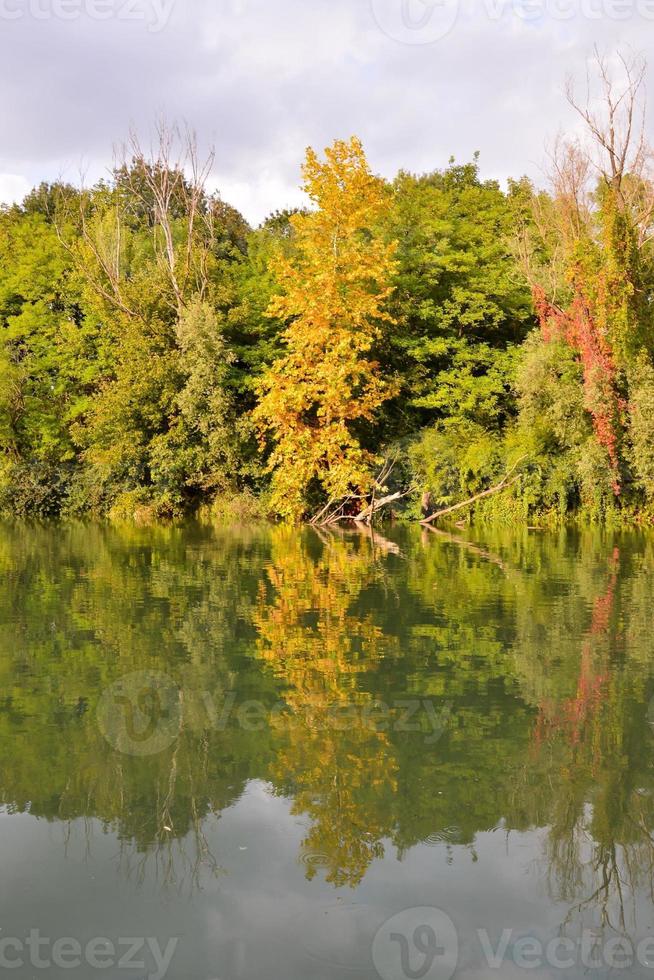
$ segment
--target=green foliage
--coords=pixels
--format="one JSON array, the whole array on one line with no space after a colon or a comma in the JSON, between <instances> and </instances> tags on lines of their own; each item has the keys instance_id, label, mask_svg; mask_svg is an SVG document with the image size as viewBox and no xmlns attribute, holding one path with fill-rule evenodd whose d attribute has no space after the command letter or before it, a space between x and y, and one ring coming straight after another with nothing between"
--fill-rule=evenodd
<instances>
[{"instance_id":1,"label":"green foliage","mask_svg":"<svg viewBox=\"0 0 654 980\"><path fill-rule=\"evenodd\" d=\"M638 487L644 494L648 501L654 501L654 367L649 359L643 354L638 361L633 371L630 389L631 402L629 435L631 440L630 459Z\"/></svg>"},{"instance_id":2,"label":"green foliage","mask_svg":"<svg viewBox=\"0 0 654 980\"><path fill-rule=\"evenodd\" d=\"M229 348L231 321L241 302L236 270L242 262L249 229L239 213L218 199L197 193L174 171L138 159L83 196L63 186L42 187L27 198L23 207L0 212L0 506L4 511L43 514L92 511L128 515L146 506L159 515L173 515L216 492L237 486L240 476L238 407L235 396L242 386L233 376L244 369ZM167 179L175 187L163 217L156 199Z\"/></svg>"},{"instance_id":3,"label":"green foliage","mask_svg":"<svg viewBox=\"0 0 654 980\"><path fill-rule=\"evenodd\" d=\"M503 464L503 445L500 436L485 429L480 424L466 420L452 420L441 425L425 429L419 438L410 449L410 462L423 490L431 492L437 504L444 507L473 495L487 487L490 480L501 475Z\"/></svg>"},{"instance_id":4,"label":"green foliage","mask_svg":"<svg viewBox=\"0 0 654 980\"><path fill-rule=\"evenodd\" d=\"M175 517L191 510L245 520L267 510L294 517L341 495L367 496L380 458L400 446L392 489L416 485L445 507L492 487L518 462L519 482L469 511L479 519L562 520L575 513L605 520L646 519L654 510L654 245L641 222L654 192L643 174L624 174L619 191L602 182L577 201L564 186L547 195L525 181L510 181L507 191L480 176L478 160L417 176L402 172L389 185L369 172L359 141L334 146L357 147L357 166L321 170L311 150L313 210L276 212L254 231L234 209L199 184L172 158L166 133L158 156L148 160L138 150L107 179L84 193L64 184L40 185L18 206L0 209L0 514L46 515L96 513L141 520ZM406 504L415 517L420 505L415 497Z\"/></svg>"},{"instance_id":5,"label":"green foliage","mask_svg":"<svg viewBox=\"0 0 654 980\"><path fill-rule=\"evenodd\" d=\"M435 419L458 418L474 419L495 429L513 413L512 382L518 346L534 322L528 287L513 256L511 243L516 212L522 206L519 184L505 195L495 181L481 181L476 158L474 163L462 166L452 163L447 170L418 177L401 173L394 183L394 205L388 220L389 235L398 240L398 272L393 313L400 326L390 339L390 353L403 375L402 405L403 423L413 427Z\"/></svg>"},{"instance_id":6,"label":"green foliage","mask_svg":"<svg viewBox=\"0 0 654 980\"><path fill-rule=\"evenodd\" d=\"M188 454L187 481L202 490L225 489L238 469L235 433L236 421L233 404L227 386L228 371L235 357L227 348L217 315L212 306L196 298L186 309L178 322L177 331L181 368L186 380L177 398L181 421L178 454Z\"/></svg>"},{"instance_id":7,"label":"green foliage","mask_svg":"<svg viewBox=\"0 0 654 980\"><path fill-rule=\"evenodd\" d=\"M579 507L595 518L604 517L614 506L611 485L611 465L606 451L593 436L592 420L585 408L581 364L571 348L563 342L545 343L538 332L534 332L523 345L515 382L515 393L518 411L517 418L500 433L469 420L450 420L423 431L410 453L413 470L421 487L432 493L435 503L444 507L470 497L497 484L516 465L521 479L496 498L485 500L476 507L477 518L534 519L547 515L558 521Z\"/></svg>"},{"instance_id":8,"label":"green foliage","mask_svg":"<svg viewBox=\"0 0 654 980\"><path fill-rule=\"evenodd\" d=\"M70 430L84 398L86 378L80 368L92 331L87 328L79 308L79 290L74 277L70 259L48 218L30 206L24 214L16 207L0 213L0 422L0 507L21 513L56 512L65 494L69 478L75 467L75 449Z\"/></svg>"},{"instance_id":9,"label":"green foliage","mask_svg":"<svg viewBox=\"0 0 654 980\"><path fill-rule=\"evenodd\" d=\"M531 472L522 489L528 500L531 512L553 511L562 517L582 501L596 511L610 494L611 472L606 456L593 438L592 421L585 408L582 367L571 348L564 342L545 343L539 333L534 332L524 345L523 354L516 380L519 416L511 434L513 439L522 446L532 465Z\"/></svg>"}]
</instances>

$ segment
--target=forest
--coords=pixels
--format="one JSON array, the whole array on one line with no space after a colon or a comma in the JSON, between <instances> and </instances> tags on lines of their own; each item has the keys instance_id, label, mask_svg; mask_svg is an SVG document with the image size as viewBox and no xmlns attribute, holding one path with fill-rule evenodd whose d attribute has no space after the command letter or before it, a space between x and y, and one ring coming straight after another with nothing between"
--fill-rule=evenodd
<instances>
[{"instance_id":1,"label":"forest","mask_svg":"<svg viewBox=\"0 0 654 980\"><path fill-rule=\"evenodd\" d=\"M654 519L654 168L645 122L645 64L640 58L598 59L585 87L566 88L577 126L549 147L547 182L484 180L480 157L423 174L400 172L390 181L374 174L359 138L336 140L322 155L309 148L300 173L308 208L273 213L256 229L209 187L214 154L203 155L193 132L160 122L152 151L131 134L107 178L86 189L61 181L40 185L18 205L0 207L0 515L7 517L98 517L145 522L196 514L225 518L327 522L371 516L387 500L397 516L414 520L473 498L481 499L458 512L462 518L543 524L572 520L648 524Z\"/></svg>"}]
</instances>

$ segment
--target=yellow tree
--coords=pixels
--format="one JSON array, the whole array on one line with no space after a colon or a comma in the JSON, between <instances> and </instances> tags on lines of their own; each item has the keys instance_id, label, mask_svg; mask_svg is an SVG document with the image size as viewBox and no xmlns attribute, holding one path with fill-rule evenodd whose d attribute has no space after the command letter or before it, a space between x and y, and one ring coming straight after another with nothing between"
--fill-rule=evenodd
<instances>
[{"instance_id":1,"label":"yellow tree","mask_svg":"<svg viewBox=\"0 0 654 980\"><path fill-rule=\"evenodd\" d=\"M271 440L272 508L284 517L298 518L306 511L309 490L320 487L329 498L339 499L349 494L365 494L371 488L374 456L360 445L355 424L372 420L378 407L396 391L392 383L381 377L378 364L371 358L371 350L384 322L389 320L385 308L395 267L394 246L385 242L377 229L388 195L383 181L371 173L360 141L356 138L336 142L326 150L324 162L309 148L303 169L304 187L316 208L292 218L295 243L293 255L277 257L275 270L281 291L268 308L268 315L286 320L285 353L269 367L260 384L255 419L261 438Z\"/></svg>"}]
</instances>

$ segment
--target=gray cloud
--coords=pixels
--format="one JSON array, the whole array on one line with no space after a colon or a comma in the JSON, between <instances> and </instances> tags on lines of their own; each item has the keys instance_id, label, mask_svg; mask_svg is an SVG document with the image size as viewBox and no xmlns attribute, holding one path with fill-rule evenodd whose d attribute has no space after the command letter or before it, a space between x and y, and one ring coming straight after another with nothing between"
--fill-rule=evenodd
<instances>
[{"instance_id":1,"label":"gray cloud","mask_svg":"<svg viewBox=\"0 0 654 980\"><path fill-rule=\"evenodd\" d=\"M595 42L610 50L620 46L643 47L654 34L654 0L459 0L386 0L161 0L0 0L0 198L18 197L29 183L61 175L74 180L82 167L93 180L111 164L112 145L124 137L132 123L144 134L157 114L189 121L204 141L217 145L215 185L252 220L296 200L299 167L306 145L324 146L337 136L361 135L376 170L389 176L400 167L419 171L443 166L451 154L464 161L480 149L484 174L501 178L526 172L538 179L545 139L563 125L576 125L562 95L564 77L571 70L583 75Z\"/></svg>"}]
</instances>

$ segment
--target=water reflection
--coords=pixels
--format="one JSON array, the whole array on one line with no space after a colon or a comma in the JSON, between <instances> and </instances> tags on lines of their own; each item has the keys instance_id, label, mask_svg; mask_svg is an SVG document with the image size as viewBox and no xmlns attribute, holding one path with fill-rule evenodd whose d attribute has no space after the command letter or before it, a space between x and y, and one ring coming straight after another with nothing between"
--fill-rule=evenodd
<instances>
[{"instance_id":1,"label":"water reflection","mask_svg":"<svg viewBox=\"0 0 654 980\"><path fill-rule=\"evenodd\" d=\"M29 822L43 817L56 832L46 844L59 881L72 871L65 857L73 850L92 861L103 838L116 842L109 863L132 898L142 887L188 895L207 914L217 894L230 895L230 914L259 891L263 867L274 884L299 871L309 890L345 889L358 900L393 911L384 870L402 862L401 904L459 908L461 922L525 928L525 894L506 895L498 921L491 899L498 873L510 878L529 870L528 899L537 903L538 928L575 935L588 924L619 935L643 936L652 925L654 874L653 740L654 650L652 615L653 540L647 536L484 532L477 540L408 530L376 535L321 534L293 529L38 527L0 527L0 800L8 814ZM156 676L171 684L175 724L163 748L140 753L117 741L128 716L132 732L160 731L171 709L147 683L124 688L124 679ZM257 819L271 850L247 873L249 821ZM30 859L11 879L10 918L25 914L18 896ZM413 858L439 855L438 875L426 883ZM232 938L233 975L249 975L241 940ZM236 866L244 868L239 901L229 889ZM196 947L190 965L201 977L203 950ZM279 899L293 920L294 893ZM272 914L249 907L250 919Z\"/></svg>"}]
</instances>

